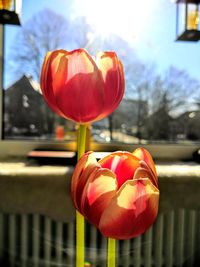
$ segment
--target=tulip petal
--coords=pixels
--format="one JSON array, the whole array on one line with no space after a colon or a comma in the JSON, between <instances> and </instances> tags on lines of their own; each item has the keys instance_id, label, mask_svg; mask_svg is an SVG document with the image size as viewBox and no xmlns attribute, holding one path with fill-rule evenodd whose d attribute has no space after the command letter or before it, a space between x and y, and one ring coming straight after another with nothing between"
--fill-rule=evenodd
<instances>
[{"instance_id":1,"label":"tulip petal","mask_svg":"<svg viewBox=\"0 0 200 267\"><path fill-rule=\"evenodd\" d=\"M90 122L97 118L102 112L103 106L104 89L104 85L101 74L96 65L94 61L84 49L78 49L70 52L65 52L64 57L61 57L57 71L53 81L53 89L57 104L62 112L71 119L77 122L81 123L85 123Z\"/></svg>"},{"instance_id":2,"label":"tulip petal","mask_svg":"<svg viewBox=\"0 0 200 267\"><path fill-rule=\"evenodd\" d=\"M119 104L124 94L124 89L125 85L123 67L115 52L99 52L97 55L96 59L96 63L98 67L102 74L103 79L105 84L104 99L104 112L100 115L103 117L107 116L115 110Z\"/></svg>"},{"instance_id":3,"label":"tulip petal","mask_svg":"<svg viewBox=\"0 0 200 267\"><path fill-rule=\"evenodd\" d=\"M112 197L116 194L117 184L115 175L109 170L101 168L100 168L98 169L97 169L91 174L89 178L82 194L81 207L80 209L82 214L86 217L89 221L90 222L98 227L99 221L102 213L111 201Z\"/></svg>"},{"instance_id":4,"label":"tulip petal","mask_svg":"<svg viewBox=\"0 0 200 267\"><path fill-rule=\"evenodd\" d=\"M89 176L95 169L95 168L100 165L97 162L95 157L94 156L93 152L87 152L80 158L74 170L71 181L71 192L75 207L79 210L81 196L84 189L84 187Z\"/></svg>"},{"instance_id":5,"label":"tulip petal","mask_svg":"<svg viewBox=\"0 0 200 267\"><path fill-rule=\"evenodd\" d=\"M139 168L135 171L134 178L135 179L145 178L149 178L153 185L158 188L157 176L156 178L150 167L148 167L148 166L144 161L140 161L140 168Z\"/></svg>"},{"instance_id":6,"label":"tulip petal","mask_svg":"<svg viewBox=\"0 0 200 267\"><path fill-rule=\"evenodd\" d=\"M63 117L65 117L65 116L60 110L57 105L55 98L55 97L52 86L52 80L53 75L52 75L50 66L51 66L53 60L59 55L59 58L64 50L56 50L58 51L48 52L46 55L42 66L40 82L43 95L47 103L54 112Z\"/></svg>"},{"instance_id":7,"label":"tulip petal","mask_svg":"<svg viewBox=\"0 0 200 267\"><path fill-rule=\"evenodd\" d=\"M146 149L142 148L137 148L132 154L141 160L145 161L150 168L151 168L157 178L157 174L154 162L150 154Z\"/></svg>"},{"instance_id":8,"label":"tulip petal","mask_svg":"<svg viewBox=\"0 0 200 267\"><path fill-rule=\"evenodd\" d=\"M153 185L149 179L145 178L143 179L136 179L126 182L112 199L110 203L103 213L100 220L99 224L99 228L101 232L104 236L113 238L118 239L127 239L138 236L147 230L153 223L157 215L158 210L159 192L157 188Z\"/></svg>"},{"instance_id":9,"label":"tulip petal","mask_svg":"<svg viewBox=\"0 0 200 267\"><path fill-rule=\"evenodd\" d=\"M140 168L142 167L138 168L135 172L134 177L134 179L138 180L136 179L145 178L150 178L148 177L152 175L151 174L150 171L144 168Z\"/></svg>"},{"instance_id":10,"label":"tulip petal","mask_svg":"<svg viewBox=\"0 0 200 267\"><path fill-rule=\"evenodd\" d=\"M149 176L148 176L152 183L158 188L158 178L150 167L145 161L141 160L140 162L140 166L141 168L147 170L145 171L149 173Z\"/></svg>"},{"instance_id":11,"label":"tulip petal","mask_svg":"<svg viewBox=\"0 0 200 267\"><path fill-rule=\"evenodd\" d=\"M113 173L114 172L117 178L118 188L120 188L125 181L133 179L134 174L136 169L140 166L138 158L137 158L130 153L128 152L122 152L118 151L120 152L114 152L100 160L99 161L98 163L104 168L110 169Z\"/></svg>"}]
</instances>

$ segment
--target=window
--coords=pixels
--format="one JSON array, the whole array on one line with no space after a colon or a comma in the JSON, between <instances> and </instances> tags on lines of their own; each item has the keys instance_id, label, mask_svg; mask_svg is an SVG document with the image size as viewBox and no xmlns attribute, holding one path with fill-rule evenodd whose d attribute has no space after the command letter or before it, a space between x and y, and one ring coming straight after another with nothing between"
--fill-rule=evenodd
<instances>
[{"instance_id":1,"label":"window","mask_svg":"<svg viewBox=\"0 0 200 267\"><path fill-rule=\"evenodd\" d=\"M92 137L97 149L101 149L100 144L116 146L127 144L141 144L147 146L170 144L184 145L190 148L188 154L195 150L200 139L200 111L199 107L200 97L199 64L197 56L200 48L198 43L176 42L175 37L176 10L175 4L167 0L161 3L157 0L143 3L126 0L121 9L121 2L111 1L99 4L97 13L96 2L89 0L63 1L59 0L55 7L55 1L38 1L23 1L21 23L22 27L5 26L4 45L4 71L3 82L4 94L3 101L4 105L3 122L3 140L15 143L20 140L29 143L33 140L41 144L56 141L56 145L60 146L62 141L74 141L76 137L76 125L55 115L47 106L40 93L39 79L42 61L47 51L62 48L69 50L82 46L94 55L100 50L115 50L123 63L125 72L126 84L126 90L125 97L116 111L110 117L91 125ZM110 13L113 6L115 7L115 13Z\"/></svg>"},{"instance_id":2,"label":"window","mask_svg":"<svg viewBox=\"0 0 200 267\"><path fill-rule=\"evenodd\" d=\"M115 50L124 64L126 81L126 91L124 99L116 111L110 117L91 125L92 141L90 149L96 151L121 150L132 150L137 146L146 146L155 159L190 159L199 146L200 136L200 99L199 60L198 56L200 48L198 43L175 41L176 8L174 2L169 0L136 1L130 0L119 1L109 0L24 0L21 19L22 27L4 26L4 49L0 46L0 62L2 57L1 50L3 50L4 64L3 77L0 64L0 84L3 79L3 89L0 94L3 106L0 112L0 156L14 155L23 156L33 149L56 150L76 150L76 125L55 115L45 103L41 95L39 83L40 69L46 51L61 48L69 50L84 46L94 56L98 50ZM32 167L23 166L21 170L15 172L14 164L8 164L9 171L3 169L0 190L0 266L45 266L75 266L75 226L70 198L68 190L73 167ZM162 192L160 200L159 215L154 226L145 234L131 240L117 242L117 264L124 267L139 266L199 266L200 259L199 252L200 233L198 225L200 221L198 188L199 167L185 164L171 164L158 165L159 185ZM107 256L107 240L86 223L85 248L85 266L105 267Z\"/></svg>"}]
</instances>

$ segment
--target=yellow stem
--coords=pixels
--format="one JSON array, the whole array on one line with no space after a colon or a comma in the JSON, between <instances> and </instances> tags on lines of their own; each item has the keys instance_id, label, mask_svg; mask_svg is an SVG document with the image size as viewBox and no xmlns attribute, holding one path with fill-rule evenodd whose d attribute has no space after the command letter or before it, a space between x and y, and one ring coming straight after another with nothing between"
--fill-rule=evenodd
<instances>
[{"instance_id":1,"label":"yellow stem","mask_svg":"<svg viewBox=\"0 0 200 267\"><path fill-rule=\"evenodd\" d=\"M76 267L84 267L84 218L77 210L76 213ZM78 161L85 152L86 132L87 125L79 125L78 134L78 144L77 149Z\"/></svg>"},{"instance_id":2,"label":"yellow stem","mask_svg":"<svg viewBox=\"0 0 200 267\"><path fill-rule=\"evenodd\" d=\"M115 267L116 261L116 240L111 238L108 238L108 248L107 263L107 267Z\"/></svg>"}]
</instances>

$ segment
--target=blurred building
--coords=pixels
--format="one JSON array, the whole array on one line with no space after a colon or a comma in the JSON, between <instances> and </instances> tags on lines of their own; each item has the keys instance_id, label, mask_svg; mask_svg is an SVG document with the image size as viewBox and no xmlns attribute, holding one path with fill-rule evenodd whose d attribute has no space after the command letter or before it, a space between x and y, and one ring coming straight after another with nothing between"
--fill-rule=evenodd
<instances>
[{"instance_id":1,"label":"blurred building","mask_svg":"<svg viewBox=\"0 0 200 267\"><path fill-rule=\"evenodd\" d=\"M182 139L186 139L195 141L196 140L200 140L200 110L192 110L194 111L189 111L185 112L179 116L176 120L176 132L177 138L178 140Z\"/></svg>"},{"instance_id":2,"label":"blurred building","mask_svg":"<svg viewBox=\"0 0 200 267\"><path fill-rule=\"evenodd\" d=\"M4 91L4 136L7 138L18 138L21 136L28 136L32 137L36 136L40 136L47 133L52 133L53 129L53 123L55 115L49 109L44 101L43 97L42 97L39 84L30 77L24 75L17 81Z\"/></svg>"}]
</instances>

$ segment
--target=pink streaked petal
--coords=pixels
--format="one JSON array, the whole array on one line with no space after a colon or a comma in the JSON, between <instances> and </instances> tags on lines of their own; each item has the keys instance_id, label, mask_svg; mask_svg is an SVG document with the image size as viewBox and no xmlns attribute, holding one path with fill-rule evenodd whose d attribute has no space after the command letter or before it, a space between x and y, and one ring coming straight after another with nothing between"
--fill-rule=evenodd
<instances>
[{"instance_id":1,"label":"pink streaked petal","mask_svg":"<svg viewBox=\"0 0 200 267\"><path fill-rule=\"evenodd\" d=\"M76 122L81 123L86 123L95 121L96 119L101 113L103 109L102 93L103 87L99 84L99 80L94 80L93 74L78 74L66 84L63 85L63 89L57 91L56 96L56 100L61 111L70 119Z\"/></svg>"},{"instance_id":2,"label":"pink streaked petal","mask_svg":"<svg viewBox=\"0 0 200 267\"><path fill-rule=\"evenodd\" d=\"M96 63L100 71L101 71L105 86L104 96L104 113L100 115L106 117L107 116L115 110L119 104L124 94L124 89L125 85L123 67L115 52L99 52L97 55L96 59Z\"/></svg>"},{"instance_id":3,"label":"pink streaked petal","mask_svg":"<svg viewBox=\"0 0 200 267\"><path fill-rule=\"evenodd\" d=\"M142 148L137 148L134 152L133 150L133 155L146 162L147 164L147 166L148 164L154 173L156 177L157 175L157 174L154 162L151 155L150 154L146 149Z\"/></svg>"},{"instance_id":4,"label":"pink streaked petal","mask_svg":"<svg viewBox=\"0 0 200 267\"><path fill-rule=\"evenodd\" d=\"M133 179L134 174L136 169L140 166L138 158L137 158L130 153L128 152L119 152L121 151L112 153L99 161L99 164L104 168L110 169L113 173L114 172L117 178L118 188L120 188L125 181Z\"/></svg>"},{"instance_id":5,"label":"pink streaked petal","mask_svg":"<svg viewBox=\"0 0 200 267\"><path fill-rule=\"evenodd\" d=\"M90 122L94 120L102 113L103 107L104 89L104 85L101 74L96 65L94 61L84 49L79 49L64 54L66 55L60 59L60 64L57 73L55 77L53 88L55 97L60 110L67 116L71 119L77 122L81 123L85 123ZM60 75L57 74L60 72Z\"/></svg>"},{"instance_id":6,"label":"pink streaked petal","mask_svg":"<svg viewBox=\"0 0 200 267\"><path fill-rule=\"evenodd\" d=\"M82 173L80 176L80 177L79 181L77 185L75 198L76 200L76 204L78 208L77 209L81 211L82 210L81 205L82 196L88 181L95 175L96 171L100 169L101 167L98 165L94 164L90 164Z\"/></svg>"},{"instance_id":7,"label":"pink streaked petal","mask_svg":"<svg viewBox=\"0 0 200 267\"><path fill-rule=\"evenodd\" d=\"M97 169L91 174L89 178L82 194L81 207L81 212L89 221L90 222L98 227L99 221L102 214L102 213L108 205L113 197L116 193L117 186L116 179L115 175L109 170L101 168L100 168L98 169Z\"/></svg>"},{"instance_id":8,"label":"pink streaked petal","mask_svg":"<svg viewBox=\"0 0 200 267\"><path fill-rule=\"evenodd\" d=\"M96 166L100 166L99 165L96 160L96 159L93 154L94 153L90 151L90 152L85 153L79 160L74 170L71 181L71 192L74 203L76 208L79 209L79 208L81 193L83 190L87 179L90 174L95 168Z\"/></svg>"},{"instance_id":9,"label":"pink streaked petal","mask_svg":"<svg viewBox=\"0 0 200 267\"><path fill-rule=\"evenodd\" d=\"M81 48L79 49L78 49L70 51L66 51L65 54L66 59L68 62L68 70L67 75L65 78L65 79L69 80L75 76L75 75L80 73L85 74L92 73L98 69L94 60L87 52L87 51Z\"/></svg>"},{"instance_id":10,"label":"pink streaked petal","mask_svg":"<svg viewBox=\"0 0 200 267\"><path fill-rule=\"evenodd\" d=\"M41 85L41 89L44 97L47 103L54 112L63 117L64 117L64 115L60 110L57 105L54 94L52 84L52 78L51 69L50 67L52 62L57 56L60 52L60 49L59 52L57 51L49 52L47 53L42 66L40 81Z\"/></svg>"},{"instance_id":11,"label":"pink streaked petal","mask_svg":"<svg viewBox=\"0 0 200 267\"><path fill-rule=\"evenodd\" d=\"M159 196L159 192L157 188L153 185L149 179L136 179L131 181L127 181L120 189L117 193L115 197L113 197L110 203L102 214L99 225L99 229L104 236L113 238L118 239L129 239L137 236L145 232L153 223L157 215L158 209Z\"/></svg>"}]
</instances>

